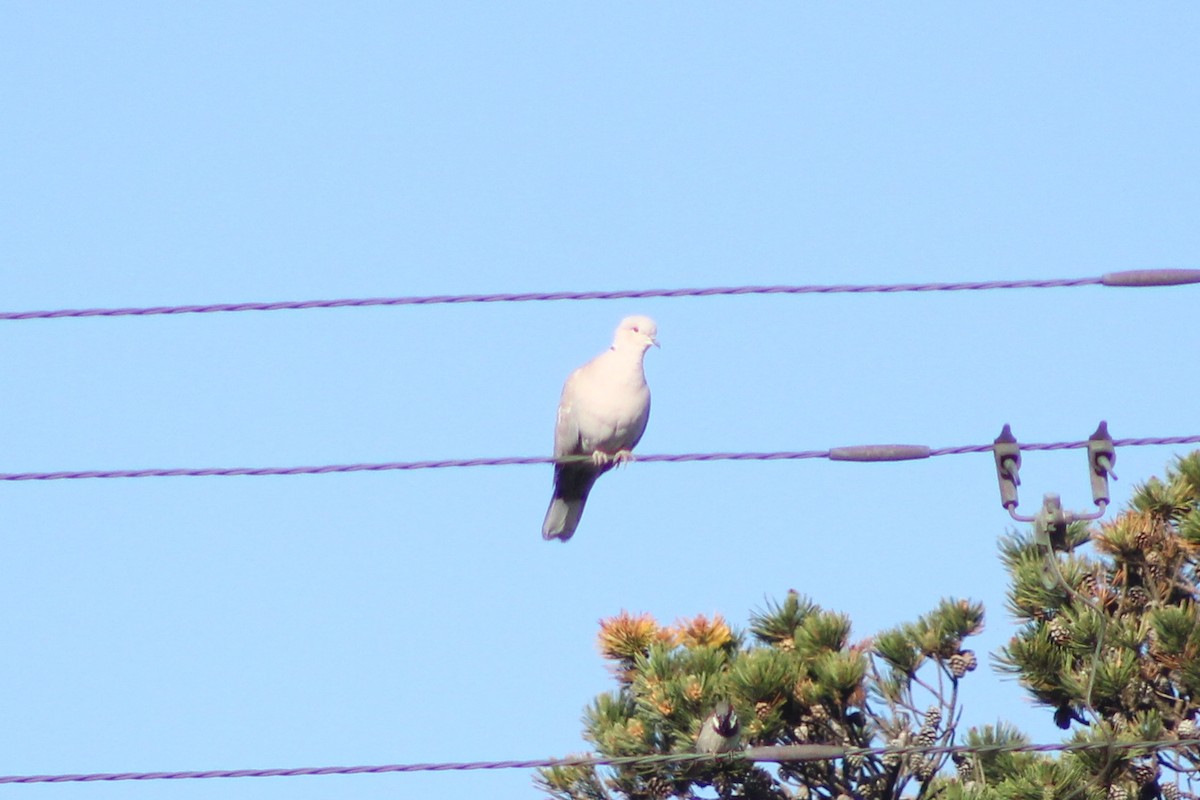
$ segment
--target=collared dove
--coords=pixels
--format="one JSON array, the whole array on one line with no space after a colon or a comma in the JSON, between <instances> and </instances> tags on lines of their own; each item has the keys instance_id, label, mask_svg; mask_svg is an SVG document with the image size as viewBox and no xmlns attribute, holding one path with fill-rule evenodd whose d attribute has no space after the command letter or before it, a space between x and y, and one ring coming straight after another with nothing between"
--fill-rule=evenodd
<instances>
[{"instance_id":1,"label":"collared dove","mask_svg":"<svg viewBox=\"0 0 1200 800\"><path fill-rule=\"evenodd\" d=\"M740 723L732 705L727 701L722 700L717 703L713 711L703 722L696 741L696 751L700 753L727 753L738 749L740 742Z\"/></svg>"},{"instance_id":2,"label":"collared dove","mask_svg":"<svg viewBox=\"0 0 1200 800\"><path fill-rule=\"evenodd\" d=\"M598 477L616 465L632 458L631 451L644 433L650 410L650 395L643 369L644 354L651 345L657 346L655 322L644 316L630 316L620 322L609 349L571 373L564 385L557 413L553 457L586 456L591 460L555 464L554 491L542 528L543 539L569 540L577 528L590 490Z\"/></svg>"}]
</instances>

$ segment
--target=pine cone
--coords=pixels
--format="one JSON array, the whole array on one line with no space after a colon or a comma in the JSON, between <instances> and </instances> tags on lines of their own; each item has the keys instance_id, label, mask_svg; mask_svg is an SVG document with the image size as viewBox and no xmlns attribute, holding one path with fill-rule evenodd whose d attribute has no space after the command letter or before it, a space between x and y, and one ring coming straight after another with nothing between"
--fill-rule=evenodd
<instances>
[{"instance_id":1,"label":"pine cone","mask_svg":"<svg viewBox=\"0 0 1200 800\"><path fill-rule=\"evenodd\" d=\"M749 797L766 797L770 791L774 786L774 781L765 771L760 768L753 768L746 776L743 782L743 791L738 795Z\"/></svg>"},{"instance_id":2,"label":"pine cone","mask_svg":"<svg viewBox=\"0 0 1200 800\"><path fill-rule=\"evenodd\" d=\"M950 657L949 662L949 669L953 677L958 678L964 677L967 672L972 671L978 666L978 660L973 651L969 650L964 650Z\"/></svg>"},{"instance_id":3,"label":"pine cone","mask_svg":"<svg viewBox=\"0 0 1200 800\"><path fill-rule=\"evenodd\" d=\"M1113 784L1109 786L1107 793L1109 800L1129 800L1130 793L1126 787L1118 784Z\"/></svg>"},{"instance_id":4,"label":"pine cone","mask_svg":"<svg viewBox=\"0 0 1200 800\"><path fill-rule=\"evenodd\" d=\"M931 705L926 710L924 727L929 727L935 730L939 727L942 720L942 711L940 707L936 705Z\"/></svg>"},{"instance_id":5,"label":"pine cone","mask_svg":"<svg viewBox=\"0 0 1200 800\"><path fill-rule=\"evenodd\" d=\"M759 720L765 721L772 711L772 704L765 701L758 701L755 705L755 712Z\"/></svg>"},{"instance_id":6,"label":"pine cone","mask_svg":"<svg viewBox=\"0 0 1200 800\"><path fill-rule=\"evenodd\" d=\"M1178 724L1175 731L1179 738L1184 739L1189 739L1200 738L1200 733L1194 720L1189 719L1185 719Z\"/></svg>"},{"instance_id":7,"label":"pine cone","mask_svg":"<svg viewBox=\"0 0 1200 800\"><path fill-rule=\"evenodd\" d=\"M1163 800L1179 800L1180 794L1178 786L1173 783L1160 785L1160 790Z\"/></svg>"},{"instance_id":8,"label":"pine cone","mask_svg":"<svg viewBox=\"0 0 1200 800\"><path fill-rule=\"evenodd\" d=\"M1149 594L1145 588L1141 586L1134 586L1127 589L1126 596L1131 605L1136 608L1141 608L1148 604L1150 600Z\"/></svg>"},{"instance_id":9,"label":"pine cone","mask_svg":"<svg viewBox=\"0 0 1200 800\"><path fill-rule=\"evenodd\" d=\"M964 784L969 783L975 780L976 773L974 760L970 754L959 752L952 753L952 758L956 766L958 778Z\"/></svg>"},{"instance_id":10,"label":"pine cone","mask_svg":"<svg viewBox=\"0 0 1200 800\"><path fill-rule=\"evenodd\" d=\"M1157 538L1154 534L1153 523L1148 522L1136 532L1133 538L1135 546L1139 549L1145 550L1151 547Z\"/></svg>"},{"instance_id":11,"label":"pine cone","mask_svg":"<svg viewBox=\"0 0 1200 800\"><path fill-rule=\"evenodd\" d=\"M870 782L863 782L858 784L856 788L860 796L864 800L879 800L883 794L883 782L878 779ZM806 796L803 800L809 800ZM799 800L799 795L796 796Z\"/></svg>"},{"instance_id":12,"label":"pine cone","mask_svg":"<svg viewBox=\"0 0 1200 800\"><path fill-rule=\"evenodd\" d=\"M651 797L663 799L668 798L675 795L675 788L672 781L662 776L652 776L646 780L647 791Z\"/></svg>"},{"instance_id":13,"label":"pine cone","mask_svg":"<svg viewBox=\"0 0 1200 800\"><path fill-rule=\"evenodd\" d=\"M931 746L937 741L938 735L938 728L940 724L942 716L941 710L935 706L931 706L926 713L925 720L920 729L916 737L915 741L917 745L926 747Z\"/></svg>"},{"instance_id":14,"label":"pine cone","mask_svg":"<svg viewBox=\"0 0 1200 800\"><path fill-rule=\"evenodd\" d=\"M1129 770L1130 777L1139 785L1144 785L1152 782L1157 779L1159 770L1157 762L1149 762L1132 765Z\"/></svg>"},{"instance_id":15,"label":"pine cone","mask_svg":"<svg viewBox=\"0 0 1200 800\"><path fill-rule=\"evenodd\" d=\"M808 709L808 712L810 717L817 722L824 722L830 719L829 713L825 706L821 704L815 704Z\"/></svg>"},{"instance_id":16,"label":"pine cone","mask_svg":"<svg viewBox=\"0 0 1200 800\"><path fill-rule=\"evenodd\" d=\"M1166 576L1166 570L1162 553L1157 551L1152 551L1145 554L1145 572L1151 579L1157 582L1162 582Z\"/></svg>"},{"instance_id":17,"label":"pine cone","mask_svg":"<svg viewBox=\"0 0 1200 800\"><path fill-rule=\"evenodd\" d=\"M902 756L897 753L889 753L882 756L882 764L889 769L893 769L901 763ZM887 747L903 747L907 745L907 736L889 738L887 742Z\"/></svg>"},{"instance_id":18,"label":"pine cone","mask_svg":"<svg viewBox=\"0 0 1200 800\"><path fill-rule=\"evenodd\" d=\"M779 780L791 783L802 783L803 779L802 773L789 766L781 764L777 773Z\"/></svg>"},{"instance_id":19,"label":"pine cone","mask_svg":"<svg viewBox=\"0 0 1200 800\"><path fill-rule=\"evenodd\" d=\"M1070 643L1072 637L1067 625L1063 622L1061 618L1056 617L1047 624L1048 635L1052 643L1060 647L1065 646Z\"/></svg>"},{"instance_id":20,"label":"pine cone","mask_svg":"<svg viewBox=\"0 0 1200 800\"><path fill-rule=\"evenodd\" d=\"M916 761L912 766L913 773L918 780L923 783L927 782L932 779L936 771L937 762L935 758L926 756L927 757L915 756Z\"/></svg>"}]
</instances>

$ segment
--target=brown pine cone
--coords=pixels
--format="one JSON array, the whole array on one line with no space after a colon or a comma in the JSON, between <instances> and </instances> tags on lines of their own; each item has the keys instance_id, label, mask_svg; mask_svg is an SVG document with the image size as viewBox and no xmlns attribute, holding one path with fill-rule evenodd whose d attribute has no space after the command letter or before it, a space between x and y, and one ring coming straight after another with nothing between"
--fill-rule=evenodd
<instances>
[{"instance_id":1,"label":"brown pine cone","mask_svg":"<svg viewBox=\"0 0 1200 800\"><path fill-rule=\"evenodd\" d=\"M1144 785L1152 782L1158 778L1159 771L1157 762L1146 762L1133 765L1130 767L1129 772L1131 778L1140 785Z\"/></svg>"},{"instance_id":2,"label":"brown pine cone","mask_svg":"<svg viewBox=\"0 0 1200 800\"><path fill-rule=\"evenodd\" d=\"M958 678L962 678L967 672L972 671L978 666L978 660L973 651L969 650L964 650L950 657L948 664L949 669L953 677Z\"/></svg>"},{"instance_id":3,"label":"brown pine cone","mask_svg":"<svg viewBox=\"0 0 1200 800\"><path fill-rule=\"evenodd\" d=\"M1063 622L1061 618L1056 617L1047 624L1048 635L1052 643L1060 647L1065 646L1070 643L1072 637L1067 625Z\"/></svg>"}]
</instances>

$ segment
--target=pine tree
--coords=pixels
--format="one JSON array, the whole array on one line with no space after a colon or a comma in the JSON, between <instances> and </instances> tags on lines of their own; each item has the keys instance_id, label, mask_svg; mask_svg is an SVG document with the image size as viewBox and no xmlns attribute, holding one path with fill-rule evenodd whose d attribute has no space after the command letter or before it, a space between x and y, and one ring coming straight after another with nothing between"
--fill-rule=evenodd
<instances>
[{"instance_id":1,"label":"pine tree","mask_svg":"<svg viewBox=\"0 0 1200 800\"><path fill-rule=\"evenodd\" d=\"M1002 558L1010 574L1009 609L1022 626L997 657L1002 669L1015 675L1036 701L1053 709L1054 719L1063 729L1074 728L1074 740L1085 742L1127 742L1195 738L1200 707L1200 611L1197 607L1200 554L1200 453L1194 453L1168 468L1165 480L1153 479L1136 487L1129 508L1097 526L1071 525L1063 554L1042 552L1029 535L1010 535L1001 544ZM1200 748L1153 752L1096 750L1063 758L1083 771L1072 779L1087 781L1089 796L1110 797L1124 794L1148 798L1178 793L1177 785L1163 774L1188 774L1200 767ZM1095 554L1078 552L1088 542Z\"/></svg>"},{"instance_id":2,"label":"pine tree","mask_svg":"<svg viewBox=\"0 0 1200 800\"><path fill-rule=\"evenodd\" d=\"M748 635L734 630L720 617L697 617L664 627L648 615L623 614L601 621L600 650L612 663L618 689L599 696L585 714L585 736L602 756L622 756L693 753L700 726L719 700L731 702L740 721L741 743L751 746L827 744L853 748L950 742L960 713L958 683L978 663L972 651L963 649L964 640L983 629L983 608L966 600L948 600L915 622L883 633L873 640L852 642L849 618L826 610L794 591L750 616ZM794 763L772 771L735 756L704 762L657 763L600 770L589 767L560 767L541 771L538 784L550 796L564 800L619 798L639 800L694 796L694 790L712 787L720 796L767 800L797 797L899 798L906 788L921 795L947 757L852 755L843 759Z\"/></svg>"},{"instance_id":3,"label":"pine tree","mask_svg":"<svg viewBox=\"0 0 1200 800\"><path fill-rule=\"evenodd\" d=\"M946 600L918 620L852 643L849 620L794 592L750 616L748 634L735 631L718 616L661 625L648 615L621 614L601 622L600 651L612 662L618 689L599 696L585 714L585 736L603 757L693 753L700 725L720 699L731 702L741 723L741 745L825 744L853 748L963 744L977 752L954 753L953 758L910 753L852 754L831 760L796 762L769 769L733 754L706 761L660 762L606 769L567 767L542 770L536 782L557 800L659 800L717 795L753 800L932 797L948 800L1108 800L1198 797L1179 786L1200 768L1200 451L1178 461L1159 478L1137 486L1128 508L1098 525L1072 524L1051 553L1029 533L1007 535L1000 543L1001 559L1011 577L1007 606L1020 628L995 657L1000 670L1013 674L1076 743L1103 745L1054 755L995 749L1030 744L1019 731L1003 722L959 732L959 683L979 662L963 642L983 627L983 606L964 600ZM1196 742L1194 746L1160 749L1119 745L1158 740Z\"/></svg>"}]
</instances>

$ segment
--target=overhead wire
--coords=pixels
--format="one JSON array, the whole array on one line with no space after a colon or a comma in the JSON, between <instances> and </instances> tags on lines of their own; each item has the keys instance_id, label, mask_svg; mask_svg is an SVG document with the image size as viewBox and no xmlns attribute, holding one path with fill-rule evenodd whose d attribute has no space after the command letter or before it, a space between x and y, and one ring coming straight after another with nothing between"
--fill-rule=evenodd
<instances>
[{"instance_id":1,"label":"overhead wire","mask_svg":"<svg viewBox=\"0 0 1200 800\"><path fill-rule=\"evenodd\" d=\"M1091 286L1130 287L1169 286L1200 283L1200 269L1149 269L1121 271L1085 278L879 284L794 285L751 285L695 288L472 294L326 299L287 301L64 309L0 312L0 320L17 320L168 315L257 311L297 310L360 307L515 302L604 300L754 295L840 294L934 292L1069 288Z\"/></svg>"},{"instance_id":2,"label":"overhead wire","mask_svg":"<svg viewBox=\"0 0 1200 800\"><path fill-rule=\"evenodd\" d=\"M47 774L37 775L0 775L0 784L139 781L261 777L277 777L527 769L563 767L614 767L707 762L735 763L743 759L759 763L788 763L830 761L851 757L873 757L922 755L1077 752L1091 750L1104 750L1112 752L1151 752L1197 748L1200 743L1194 740L1165 739L1157 740L1071 742L1040 744L1014 742L972 745L914 745L859 748L817 744L753 747L740 752L719 754L685 753L614 757L588 755L522 760L412 763L402 764L255 769Z\"/></svg>"},{"instance_id":3,"label":"overhead wire","mask_svg":"<svg viewBox=\"0 0 1200 800\"><path fill-rule=\"evenodd\" d=\"M512 302L603 300L751 295L851 294L1069 288L1089 286L1128 287L1169 286L1200 283L1200 269L1164 269L1115 272L1093 277L1069 279L847 285L754 285L672 289L443 295L111 308L84 308L0 313L0 320L17 320L138 316L359 307ZM0 783L40 783L368 774L497 769L524 769L561 766L608 766L741 758L764 761L798 761L831 760L853 755L924 754L1069 751L1090 749L1127 750L1159 750L1198 746L1184 740L1110 743L1075 742L1043 745L1018 744L979 746L892 747L864 749L809 745L778 748L756 748L739 756L695 754L663 755L621 758L581 757L516 761L427 763L340 767L0 776ZM556 459L545 457L506 457L261 468L189 468L0 473L0 480L11 481L155 477L276 476L556 463ZM991 452L992 444L934 448L918 445L868 445L804 451L686 453L637 456L641 462L750 461L821 459L858 462L912 460L948 455ZM1123 447L1200 443L1200 435L1119 439L1113 445ZM1086 440L1022 444L1023 450L1061 450L1087 447Z\"/></svg>"},{"instance_id":4,"label":"overhead wire","mask_svg":"<svg viewBox=\"0 0 1200 800\"><path fill-rule=\"evenodd\" d=\"M288 467L166 468L0 473L0 481L33 481L169 477L284 476L362 472L409 471L431 469L550 464L589 461L587 455L562 458L532 456L317 465ZM875 462L917 460L932 457L990 452L994 445L983 444L937 448L920 445L874 445L839 447L826 450L756 452L720 452L640 455L633 460L645 463L671 463L725 461L764 461L826 459L836 461ZM1127 438L1112 441L1115 447L1132 447L1200 443L1200 435ZM1022 450L1045 451L1086 448L1087 440L1021 444Z\"/></svg>"}]
</instances>

